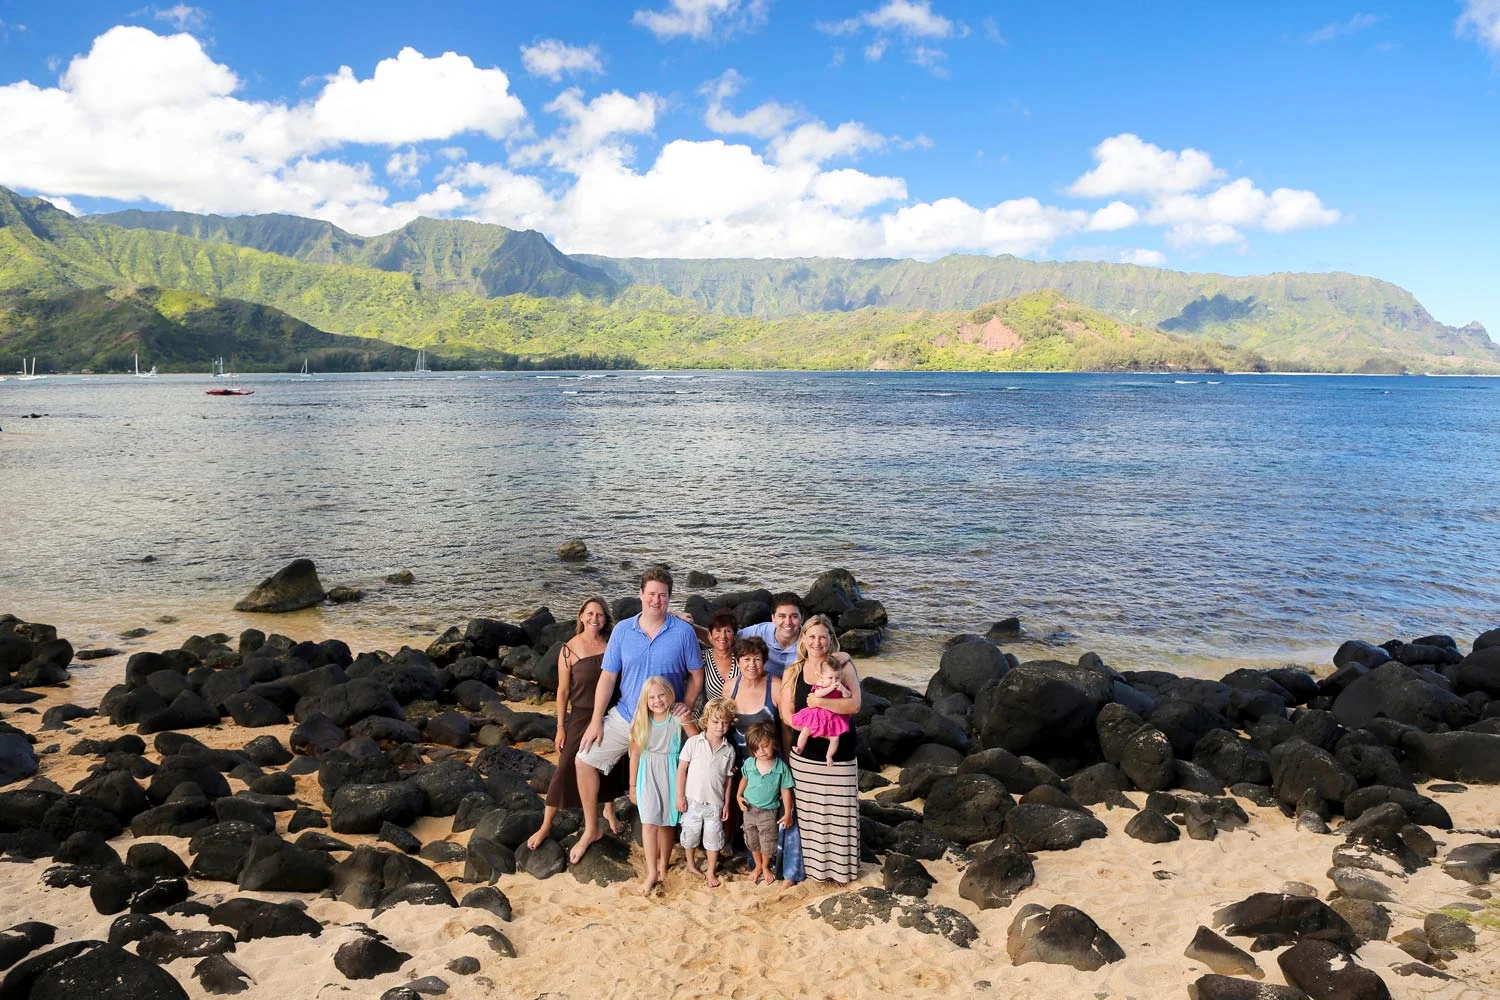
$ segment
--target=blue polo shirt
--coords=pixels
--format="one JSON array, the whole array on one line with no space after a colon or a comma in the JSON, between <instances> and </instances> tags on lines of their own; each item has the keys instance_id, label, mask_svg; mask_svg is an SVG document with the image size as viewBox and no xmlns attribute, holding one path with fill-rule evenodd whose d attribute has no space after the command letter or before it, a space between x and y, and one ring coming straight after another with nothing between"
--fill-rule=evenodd
<instances>
[{"instance_id":1,"label":"blue polo shirt","mask_svg":"<svg viewBox=\"0 0 1500 1000\"><path fill-rule=\"evenodd\" d=\"M784 672L796 659L797 641L795 636L790 646L783 648L776 645L775 638L775 625L771 622L762 622L739 630L737 634L739 638L756 637L760 638L766 643L769 653L765 671L772 677L780 678Z\"/></svg>"},{"instance_id":2,"label":"blue polo shirt","mask_svg":"<svg viewBox=\"0 0 1500 1000\"><path fill-rule=\"evenodd\" d=\"M608 641L601 668L605 672L620 675L620 700L615 709L626 723L631 721L645 682L651 676L661 676L671 684L679 701L684 695L688 672L703 669L700 647L694 628L675 616L669 615L654 638L649 638L640 627L638 614L617 624Z\"/></svg>"}]
</instances>

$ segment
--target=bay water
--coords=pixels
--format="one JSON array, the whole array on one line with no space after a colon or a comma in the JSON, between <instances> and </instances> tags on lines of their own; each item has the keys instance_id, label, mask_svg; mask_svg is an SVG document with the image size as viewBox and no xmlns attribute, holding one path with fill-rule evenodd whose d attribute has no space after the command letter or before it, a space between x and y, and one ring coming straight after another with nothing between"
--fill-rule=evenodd
<instances>
[{"instance_id":1,"label":"bay water","mask_svg":"<svg viewBox=\"0 0 1500 1000\"><path fill-rule=\"evenodd\" d=\"M314 558L325 585L362 586L366 600L312 611L323 633L432 635L475 614L515 618L544 603L562 618L587 594L628 595L642 566L662 560L676 572L680 599L689 569L717 576L707 593L758 586L802 591L826 567L847 566L891 613L890 653L930 671L943 638L1019 614L1027 631L1022 657L1097 651L1121 669L1163 667L1211 673L1229 662L1325 662L1339 641L1450 632L1463 643L1500 622L1500 382L1474 378L1237 375L708 372L242 376L250 397L207 397L208 377L55 377L0 386L0 611L61 624L88 640L166 615L276 630L275 617L230 615L234 600L293 557ZM559 543L583 537L592 557L580 566L559 561ZM407 568L415 584L387 584L384 576Z\"/></svg>"}]
</instances>

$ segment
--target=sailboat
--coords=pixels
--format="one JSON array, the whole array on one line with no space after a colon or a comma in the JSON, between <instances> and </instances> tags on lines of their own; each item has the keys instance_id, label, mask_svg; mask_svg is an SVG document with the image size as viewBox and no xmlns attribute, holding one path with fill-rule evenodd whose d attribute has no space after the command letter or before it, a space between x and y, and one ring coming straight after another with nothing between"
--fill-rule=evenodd
<instances>
[{"instance_id":1,"label":"sailboat","mask_svg":"<svg viewBox=\"0 0 1500 1000\"><path fill-rule=\"evenodd\" d=\"M414 373L431 373L431 369L427 367L425 356L425 350L419 349L414 369Z\"/></svg>"},{"instance_id":2,"label":"sailboat","mask_svg":"<svg viewBox=\"0 0 1500 1000\"><path fill-rule=\"evenodd\" d=\"M227 377L225 369L224 357L220 356L213 361L212 370L212 378L223 378Z\"/></svg>"},{"instance_id":3,"label":"sailboat","mask_svg":"<svg viewBox=\"0 0 1500 1000\"><path fill-rule=\"evenodd\" d=\"M29 372L26 366L26 360L23 356L23 368L17 380L24 381L38 380L47 377L36 374L36 357L32 358Z\"/></svg>"},{"instance_id":4,"label":"sailboat","mask_svg":"<svg viewBox=\"0 0 1500 1000\"><path fill-rule=\"evenodd\" d=\"M149 371L143 372L139 370L138 351L134 356L134 376L143 378L157 376L157 368L154 364Z\"/></svg>"},{"instance_id":5,"label":"sailboat","mask_svg":"<svg viewBox=\"0 0 1500 1000\"><path fill-rule=\"evenodd\" d=\"M308 366L308 360L305 356L303 365L299 374L303 377L310 377L310 374Z\"/></svg>"}]
</instances>

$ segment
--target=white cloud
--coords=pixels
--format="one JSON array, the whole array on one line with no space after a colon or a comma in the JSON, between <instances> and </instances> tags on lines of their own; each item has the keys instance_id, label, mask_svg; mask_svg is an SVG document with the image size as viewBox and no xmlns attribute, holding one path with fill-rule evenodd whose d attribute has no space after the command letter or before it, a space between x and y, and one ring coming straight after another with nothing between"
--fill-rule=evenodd
<instances>
[{"instance_id":1,"label":"white cloud","mask_svg":"<svg viewBox=\"0 0 1500 1000\"><path fill-rule=\"evenodd\" d=\"M380 64L371 80L359 81L348 68L332 76L310 102L294 105L236 98L240 81L230 68L212 60L191 34L159 35L143 27L118 26L97 37L89 51L70 60L55 87L38 87L27 80L0 87L0 185L130 201L147 200L182 210L205 212L287 212L315 216L348 225L370 224L416 210L415 203L388 204L388 193L370 179L370 168L317 158L348 142L364 142L395 146L477 131L492 136L514 135L524 125L525 111L501 71L477 69L469 59L450 53L430 60L410 48Z\"/></svg>"},{"instance_id":2,"label":"white cloud","mask_svg":"<svg viewBox=\"0 0 1500 1000\"><path fill-rule=\"evenodd\" d=\"M1194 149L1186 149L1179 152L1164 150L1128 132L1106 139L1095 147L1092 154L1098 165L1077 179L1068 189L1069 193L1083 197L1104 197L1123 194L1142 194L1155 195L1195 190L1224 174L1215 168L1208 154Z\"/></svg>"},{"instance_id":3,"label":"white cloud","mask_svg":"<svg viewBox=\"0 0 1500 1000\"><path fill-rule=\"evenodd\" d=\"M545 77L557 83L565 74L576 73L603 74L604 68L597 46L572 46L555 39L547 39L521 48L523 64L530 75Z\"/></svg>"},{"instance_id":4,"label":"white cloud","mask_svg":"<svg viewBox=\"0 0 1500 1000\"><path fill-rule=\"evenodd\" d=\"M927 70L935 76L946 77L950 75L944 64L947 57L946 52L939 48L923 45L917 45L911 51L911 58L914 63Z\"/></svg>"},{"instance_id":5,"label":"white cloud","mask_svg":"<svg viewBox=\"0 0 1500 1000\"><path fill-rule=\"evenodd\" d=\"M901 178L874 176L852 169L840 169L817 174L810 188L811 197L818 202L844 212L857 213L886 202L907 200L906 183Z\"/></svg>"},{"instance_id":6,"label":"white cloud","mask_svg":"<svg viewBox=\"0 0 1500 1000\"><path fill-rule=\"evenodd\" d=\"M463 132L479 132L498 140L513 135L527 117L521 101L509 92L509 78L499 68L479 69L470 58L449 51L432 59L407 46L393 59L380 60L369 80L359 80L347 65L330 78L310 111L316 131L329 140L391 145L447 137Z\"/></svg>"},{"instance_id":7,"label":"white cloud","mask_svg":"<svg viewBox=\"0 0 1500 1000\"><path fill-rule=\"evenodd\" d=\"M154 19L166 22L180 31L197 31L205 27L208 20L208 13L203 9L183 3L179 3L169 8L146 8L144 12L149 12Z\"/></svg>"},{"instance_id":8,"label":"white cloud","mask_svg":"<svg viewBox=\"0 0 1500 1000\"><path fill-rule=\"evenodd\" d=\"M1464 9L1456 23L1458 37L1472 38L1492 53L1500 56L1500 0L1464 0Z\"/></svg>"},{"instance_id":9,"label":"white cloud","mask_svg":"<svg viewBox=\"0 0 1500 1000\"><path fill-rule=\"evenodd\" d=\"M426 153L414 148L408 148L407 150L393 152L386 162L385 173L401 182L411 182L418 178L422 166L429 158Z\"/></svg>"},{"instance_id":10,"label":"white cloud","mask_svg":"<svg viewBox=\"0 0 1500 1000\"><path fill-rule=\"evenodd\" d=\"M1166 255L1156 249L1140 248L1127 248L1104 246L1076 246L1067 252L1068 259L1077 260L1132 264L1145 267L1164 267L1167 261Z\"/></svg>"},{"instance_id":11,"label":"white cloud","mask_svg":"<svg viewBox=\"0 0 1500 1000\"><path fill-rule=\"evenodd\" d=\"M698 91L709 98L704 121L710 130L718 134L745 134L764 139L778 135L802 116L798 112L775 101L767 101L742 114L737 114L725 106L726 102L738 94L748 80L731 67L719 77L702 85Z\"/></svg>"},{"instance_id":12,"label":"white cloud","mask_svg":"<svg viewBox=\"0 0 1500 1000\"><path fill-rule=\"evenodd\" d=\"M1357 13L1346 20L1331 22L1312 32L1306 36L1305 41L1310 44L1317 44L1329 42L1367 30L1379 22L1381 18L1376 15L1365 13Z\"/></svg>"},{"instance_id":13,"label":"white cloud","mask_svg":"<svg viewBox=\"0 0 1500 1000\"><path fill-rule=\"evenodd\" d=\"M850 34L865 30L896 33L909 38L944 39L954 37L962 32L961 26L932 10L931 0L889 0L882 6L841 21L821 23L817 26L827 34Z\"/></svg>"},{"instance_id":14,"label":"white cloud","mask_svg":"<svg viewBox=\"0 0 1500 1000\"><path fill-rule=\"evenodd\" d=\"M1154 249L1136 248L1122 251L1117 259L1122 263L1128 263L1148 267L1163 267L1167 261L1165 254Z\"/></svg>"},{"instance_id":15,"label":"white cloud","mask_svg":"<svg viewBox=\"0 0 1500 1000\"><path fill-rule=\"evenodd\" d=\"M889 43L887 39L882 38L878 38L866 46L863 51L867 61L876 62L880 61L883 57L888 48Z\"/></svg>"},{"instance_id":16,"label":"white cloud","mask_svg":"<svg viewBox=\"0 0 1500 1000\"><path fill-rule=\"evenodd\" d=\"M727 37L737 32L751 30L765 23L770 0L670 0L664 10L635 10L631 22L650 31L661 41L682 37L698 40Z\"/></svg>"},{"instance_id":17,"label":"white cloud","mask_svg":"<svg viewBox=\"0 0 1500 1000\"><path fill-rule=\"evenodd\" d=\"M856 156L862 152L878 150L884 147L889 140L858 122L845 122L832 129L820 121L804 123L790 132L773 140L770 145L771 155L780 163L807 163L818 164L830 159Z\"/></svg>"},{"instance_id":18,"label":"white cloud","mask_svg":"<svg viewBox=\"0 0 1500 1000\"><path fill-rule=\"evenodd\" d=\"M64 197L56 196L48 194L40 194L39 197L50 203L55 207L76 217L83 214L74 204L72 201Z\"/></svg>"},{"instance_id":19,"label":"white cloud","mask_svg":"<svg viewBox=\"0 0 1500 1000\"><path fill-rule=\"evenodd\" d=\"M1044 248L1061 236L1081 229L1087 220L1087 213L1044 206L1035 198L1012 199L986 209L979 209L955 198L944 198L937 201L904 207L882 219L886 246L897 255L929 258L962 250L973 250L994 253L1026 253Z\"/></svg>"},{"instance_id":20,"label":"white cloud","mask_svg":"<svg viewBox=\"0 0 1500 1000\"><path fill-rule=\"evenodd\" d=\"M1120 230L1136 225L1140 220L1140 212L1133 206L1123 201L1114 201L1093 213L1086 228L1090 231L1103 232Z\"/></svg>"},{"instance_id":21,"label":"white cloud","mask_svg":"<svg viewBox=\"0 0 1500 1000\"><path fill-rule=\"evenodd\" d=\"M631 97L618 91L607 92L585 102L580 88L568 88L544 108L564 119L568 123L545 140L518 150L512 157L513 162L522 165L546 161L562 168L599 151L618 156L628 155L628 151L614 140L619 136L649 133L654 128L656 116L662 106L661 99L646 92Z\"/></svg>"},{"instance_id":22,"label":"white cloud","mask_svg":"<svg viewBox=\"0 0 1500 1000\"><path fill-rule=\"evenodd\" d=\"M1303 228L1335 224L1341 216L1338 212L1324 206L1318 196L1310 191L1279 188L1268 194L1255 186L1248 178L1240 178L1205 195L1181 194L1168 196L1153 204L1147 215L1148 222L1169 225L1168 241L1179 246L1192 244L1221 245L1243 243L1243 236L1239 230L1246 227L1281 233Z\"/></svg>"}]
</instances>

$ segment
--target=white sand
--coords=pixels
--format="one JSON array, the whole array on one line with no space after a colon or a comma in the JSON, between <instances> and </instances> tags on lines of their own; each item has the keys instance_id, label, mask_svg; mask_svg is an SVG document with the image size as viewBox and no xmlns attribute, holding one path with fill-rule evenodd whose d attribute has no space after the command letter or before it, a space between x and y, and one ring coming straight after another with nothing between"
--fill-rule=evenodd
<instances>
[{"instance_id":1,"label":"white sand","mask_svg":"<svg viewBox=\"0 0 1500 1000\"><path fill-rule=\"evenodd\" d=\"M376 918L339 902L308 897L309 913L330 925L320 938L271 938L242 944L228 957L255 980L246 1000L324 997L371 997L418 976L437 975L449 983L448 997L584 998L627 997L877 997L1152 998L1186 996L1186 985L1208 971L1182 955L1198 924L1209 924L1215 908L1296 879L1328 895L1330 857L1340 838L1298 832L1279 812L1242 803L1251 818L1249 829L1221 834L1216 841L1147 845L1123 835L1132 812L1095 807L1111 834L1068 852L1038 854L1035 883L1009 908L981 912L957 894L959 870L945 861L926 865L939 880L928 901L952 907L976 923L980 939L968 950L893 923L842 932L808 916L806 906L842 889L813 883L765 888L733 875L713 891L674 866L663 892L642 900L630 884L602 888L582 885L566 873L543 882L521 873L498 881L514 906L515 920L504 925L483 910L400 906ZM1121 944L1127 959L1090 974L1059 966L1010 964L1004 938L1017 909L1027 903L1068 903L1083 909ZM1400 977L1390 970L1410 958L1385 941L1366 944L1358 958L1383 976L1395 997L1494 998L1500 993L1500 907L1500 898L1485 902L1477 953L1461 953L1447 970L1457 981ZM58 941L104 937L114 918L95 914L85 889L46 889L39 878L50 862L0 865L0 927L31 918L58 926ZM398 972L361 982L347 982L332 965L333 950L355 935L351 923L368 923L413 958ZM1390 905L1393 937L1443 905L1481 903L1465 894L1471 887L1432 866L1397 886L1400 902ZM65 754L77 739L115 734L106 719L77 721L78 735L42 733L39 748L58 742L62 752L43 756L43 774L70 788L94 760ZM1500 787L1475 787L1462 794L1434 794L1462 828L1500 824ZM120 657L76 670L73 690L51 689L36 709L69 700L91 706L124 667ZM287 735L290 726L248 731L227 725L193 733L212 746L238 747L257 734ZM513 960L494 955L483 939L464 933L481 922L500 925L520 954ZM448 819L423 819L413 829L421 839L467 841L468 831L452 835ZM164 629L135 648L163 649L203 627L195 621ZM208 995L191 975L192 959L168 967L194 998ZM463 954L479 958L482 971L467 978L446 970L448 962ZM323 807L315 774L298 778L298 798ZM1494 838L1434 831L1442 854L1460 844ZM7 722L33 731L41 718L0 705ZM1270 982L1283 982L1273 951L1255 955ZM194 883L201 900L236 892L230 884ZM436 866L460 897L462 864ZM173 927L208 929L206 918L170 917ZM867 865L859 885L880 885L879 870ZM186 840L151 838L174 847L187 861ZM113 845L122 856L132 841L127 833ZM352 843L374 843L374 837L342 836ZM288 628L295 638L320 637Z\"/></svg>"}]
</instances>

